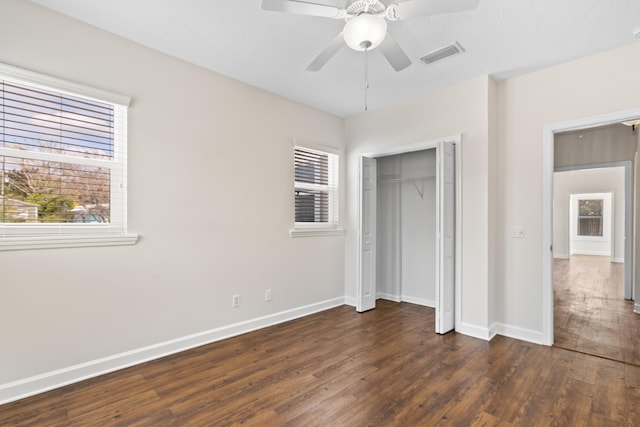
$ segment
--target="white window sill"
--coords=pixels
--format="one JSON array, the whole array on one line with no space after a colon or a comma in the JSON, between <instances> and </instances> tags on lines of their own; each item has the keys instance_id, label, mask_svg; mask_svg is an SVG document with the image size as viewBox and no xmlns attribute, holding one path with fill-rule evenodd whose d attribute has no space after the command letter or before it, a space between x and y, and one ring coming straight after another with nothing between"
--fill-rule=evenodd
<instances>
[{"instance_id":1,"label":"white window sill","mask_svg":"<svg viewBox=\"0 0 640 427\"><path fill-rule=\"evenodd\" d=\"M344 234L345 230L340 228L336 229L330 228L332 229L308 228L304 228L300 229L290 229L289 233L291 237L303 237L326 236L339 236Z\"/></svg>"},{"instance_id":2,"label":"white window sill","mask_svg":"<svg viewBox=\"0 0 640 427\"><path fill-rule=\"evenodd\" d=\"M80 235L71 235L15 237L0 237L0 251L28 250L35 249L72 248L85 247L134 245L138 239L138 234L89 235Z\"/></svg>"}]
</instances>

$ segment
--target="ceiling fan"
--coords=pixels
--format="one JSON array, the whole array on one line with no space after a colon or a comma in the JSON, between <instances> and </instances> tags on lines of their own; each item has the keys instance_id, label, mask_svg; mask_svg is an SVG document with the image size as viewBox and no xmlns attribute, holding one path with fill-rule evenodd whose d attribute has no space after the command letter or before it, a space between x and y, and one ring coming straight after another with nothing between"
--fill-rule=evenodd
<instances>
[{"instance_id":1,"label":"ceiling fan","mask_svg":"<svg viewBox=\"0 0 640 427\"><path fill-rule=\"evenodd\" d=\"M401 71L411 65L411 61L402 49L387 31L387 21L397 21L415 17L458 12L474 9L478 4L480 0L407 0L387 5L379 0L349 0L345 8L340 8L328 5L294 0L262 0L262 9L267 10L323 17L337 19L344 19L346 23L342 32L335 37L328 45L307 67L307 71L318 71L343 47L345 42L351 48L358 51L367 51L378 48L390 64L397 71Z\"/></svg>"}]
</instances>

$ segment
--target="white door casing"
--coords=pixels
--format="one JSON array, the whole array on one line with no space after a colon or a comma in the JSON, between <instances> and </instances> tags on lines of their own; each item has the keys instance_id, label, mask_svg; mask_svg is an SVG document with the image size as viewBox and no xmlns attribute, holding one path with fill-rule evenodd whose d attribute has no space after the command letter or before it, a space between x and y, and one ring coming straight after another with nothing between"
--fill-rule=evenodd
<instances>
[{"instance_id":1,"label":"white door casing","mask_svg":"<svg viewBox=\"0 0 640 427\"><path fill-rule=\"evenodd\" d=\"M542 148L543 160L543 190L542 211L543 221L542 260L543 279L542 294L542 344L553 345L554 339L553 271L553 184L554 162L554 141L556 133L598 127L637 119L640 115L640 108L617 112L562 122L543 125L543 144ZM636 238L630 239L627 233L625 247L625 297L629 289L633 295L638 287L632 273L636 267L633 252L633 248ZM625 202L625 221L632 221L634 213L632 204ZM625 192L633 188L631 168L627 168ZM640 313L640 304L636 303L634 311Z\"/></svg>"},{"instance_id":2,"label":"white door casing","mask_svg":"<svg viewBox=\"0 0 640 427\"><path fill-rule=\"evenodd\" d=\"M456 208L455 203L455 146L453 142L442 141L437 144L436 151L436 171L437 175L436 192L436 222L437 226L436 235L436 296L435 329L436 333L444 334L454 329L455 323L455 239Z\"/></svg>"},{"instance_id":3,"label":"white door casing","mask_svg":"<svg viewBox=\"0 0 640 427\"><path fill-rule=\"evenodd\" d=\"M360 168L359 233L359 276L356 299L356 311L361 312L375 308L376 300L376 218L377 204L376 200L377 190L377 182L376 159L361 156L360 161Z\"/></svg>"}]
</instances>

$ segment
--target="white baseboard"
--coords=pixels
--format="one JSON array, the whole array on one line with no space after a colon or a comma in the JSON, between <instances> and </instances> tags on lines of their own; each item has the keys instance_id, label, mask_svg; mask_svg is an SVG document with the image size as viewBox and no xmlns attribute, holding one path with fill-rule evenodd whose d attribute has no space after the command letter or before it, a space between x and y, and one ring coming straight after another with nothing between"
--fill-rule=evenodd
<instances>
[{"instance_id":1,"label":"white baseboard","mask_svg":"<svg viewBox=\"0 0 640 427\"><path fill-rule=\"evenodd\" d=\"M377 299L382 299L391 301L396 302L405 302L432 308L435 308L435 301L418 298L413 297L404 295L401 296L392 294L382 293L377 293Z\"/></svg>"},{"instance_id":2,"label":"white baseboard","mask_svg":"<svg viewBox=\"0 0 640 427\"><path fill-rule=\"evenodd\" d=\"M495 335L490 328L485 328L474 325L467 323L463 322L455 326L455 331L462 334L488 341L490 341Z\"/></svg>"},{"instance_id":3,"label":"white baseboard","mask_svg":"<svg viewBox=\"0 0 640 427\"><path fill-rule=\"evenodd\" d=\"M571 255L585 255L604 256L611 256L611 252L609 251L593 251L582 250L578 251L575 251L571 252Z\"/></svg>"},{"instance_id":4,"label":"white baseboard","mask_svg":"<svg viewBox=\"0 0 640 427\"><path fill-rule=\"evenodd\" d=\"M87 379L190 349L298 318L339 306L346 303L347 298L341 297L292 309L183 337L122 353L83 363L8 383L0 384L0 405Z\"/></svg>"},{"instance_id":5,"label":"white baseboard","mask_svg":"<svg viewBox=\"0 0 640 427\"><path fill-rule=\"evenodd\" d=\"M639 314L640 314L640 303L636 302L634 305L634 313Z\"/></svg>"},{"instance_id":6,"label":"white baseboard","mask_svg":"<svg viewBox=\"0 0 640 427\"><path fill-rule=\"evenodd\" d=\"M345 296L344 299L344 304L347 305L354 307L356 306L356 299L355 297L351 297Z\"/></svg>"},{"instance_id":7,"label":"white baseboard","mask_svg":"<svg viewBox=\"0 0 640 427\"><path fill-rule=\"evenodd\" d=\"M537 344L544 345L544 337L542 332L499 323L495 323L492 327L492 333L512 338Z\"/></svg>"},{"instance_id":8,"label":"white baseboard","mask_svg":"<svg viewBox=\"0 0 640 427\"><path fill-rule=\"evenodd\" d=\"M410 303L427 307L434 308L436 307L435 301L412 297L403 295L401 298L402 301Z\"/></svg>"},{"instance_id":9,"label":"white baseboard","mask_svg":"<svg viewBox=\"0 0 640 427\"><path fill-rule=\"evenodd\" d=\"M567 254L562 254L554 253L553 256L554 259L569 259L569 255Z\"/></svg>"},{"instance_id":10,"label":"white baseboard","mask_svg":"<svg viewBox=\"0 0 640 427\"><path fill-rule=\"evenodd\" d=\"M377 293L376 295L376 299L383 299L395 302L401 302L401 298L397 295L390 294L384 293Z\"/></svg>"},{"instance_id":11,"label":"white baseboard","mask_svg":"<svg viewBox=\"0 0 640 427\"><path fill-rule=\"evenodd\" d=\"M613 258L612 256L611 261L611 262L618 263L624 263L624 258Z\"/></svg>"}]
</instances>

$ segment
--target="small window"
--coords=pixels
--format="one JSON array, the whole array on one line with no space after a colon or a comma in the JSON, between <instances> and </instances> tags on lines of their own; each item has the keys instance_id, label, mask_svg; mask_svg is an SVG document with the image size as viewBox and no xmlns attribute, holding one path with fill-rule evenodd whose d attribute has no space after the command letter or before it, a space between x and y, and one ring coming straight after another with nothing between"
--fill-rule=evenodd
<instances>
[{"instance_id":1,"label":"small window","mask_svg":"<svg viewBox=\"0 0 640 427\"><path fill-rule=\"evenodd\" d=\"M296 228L313 227L336 228L338 224L338 154L300 147L294 147L294 178L295 220Z\"/></svg>"},{"instance_id":2,"label":"small window","mask_svg":"<svg viewBox=\"0 0 640 427\"><path fill-rule=\"evenodd\" d=\"M75 235L126 234L126 131L128 98L9 66L0 63L0 236L22 238L57 235Z\"/></svg>"},{"instance_id":3,"label":"small window","mask_svg":"<svg viewBox=\"0 0 640 427\"><path fill-rule=\"evenodd\" d=\"M586 236L603 237L603 199L590 199L588 200L578 200L578 236Z\"/></svg>"}]
</instances>

